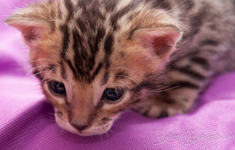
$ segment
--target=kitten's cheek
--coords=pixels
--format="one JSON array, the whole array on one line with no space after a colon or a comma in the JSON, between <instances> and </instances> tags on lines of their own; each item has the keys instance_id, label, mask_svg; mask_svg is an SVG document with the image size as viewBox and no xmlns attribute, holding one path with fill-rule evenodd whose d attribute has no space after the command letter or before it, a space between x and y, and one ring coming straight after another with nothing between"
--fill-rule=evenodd
<instances>
[{"instance_id":1,"label":"kitten's cheek","mask_svg":"<svg viewBox=\"0 0 235 150\"><path fill-rule=\"evenodd\" d=\"M57 116L55 116L55 119L57 123L61 128L70 132L78 134L77 130L73 128L70 124Z\"/></svg>"},{"instance_id":2,"label":"kitten's cheek","mask_svg":"<svg viewBox=\"0 0 235 150\"><path fill-rule=\"evenodd\" d=\"M61 128L73 133L77 133L77 131L78 130L74 129L73 128L68 122L69 121L65 121L67 120L66 116L67 115L62 112L63 111L58 110L55 106L54 108L55 114L55 119L58 126L61 127Z\"/></svg>"}]
</instances>

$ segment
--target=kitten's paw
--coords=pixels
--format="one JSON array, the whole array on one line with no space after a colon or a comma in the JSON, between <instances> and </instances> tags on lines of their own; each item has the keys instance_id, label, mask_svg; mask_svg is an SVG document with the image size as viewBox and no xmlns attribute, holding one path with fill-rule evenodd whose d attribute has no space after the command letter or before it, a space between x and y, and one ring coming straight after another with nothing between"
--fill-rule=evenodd
<instances>
[{"instance_id":1,"label":"kitten's paw","mask_svg":"<svg viewBox=\"0 0 235 150\"><path fill-rule=\"evenodd\" d=\"M183 114L187 112L184 108L173 106L167 105L169 106L165 105L153 105L149 106L144 106L138 107L138 109L133 110L147 117L152 118L162 118L172 116Z\"/></svg>"},{"instance_id":2,"label":"kitten's paw","mask_svg":"<svg viewBox=\"0 0 235 150\"><path fill-rule=\"evenodd\" d=\"M162 118L172 116L183 114L186 113L183 110L183 109L171 107L164 107L160 106L154 105L149 109L148 113L144 114L148 117L153 118Z\"/></svg>"}]
</instances>

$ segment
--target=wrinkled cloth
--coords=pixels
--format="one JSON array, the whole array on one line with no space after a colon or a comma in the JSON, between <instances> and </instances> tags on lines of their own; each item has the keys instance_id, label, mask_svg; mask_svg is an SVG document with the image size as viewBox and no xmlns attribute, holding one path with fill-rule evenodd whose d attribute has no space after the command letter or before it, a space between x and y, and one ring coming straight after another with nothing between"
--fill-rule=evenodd
<instances>
[{"instance_id":1,"label":"wrinkled cloth","mask_svg":"<svg viewBox=\"0 0 235 150\"><path fill-rule=\"evenodd\" d=\"M214 150L219 149L235 149L235 73L227 73L216 78L198 100L190 113L162 119L149 119L132 112L127 112L118 120L114 124L110 131L106 134L89 137L82 137L64 130L59 127L55 121L53 108L51 104L47 102L45 97L42 93L39 82L32 74L30 70L30 66L27 62L27 47L23 44L20 32L2 23L11 13L15 9L23 6L22 1L18 0L11 0L3 1L0 1L0 99L0 149L27 149L25 150L40 149L46 150L53 149L97 149L116 149L133 149L137 150L148 149L174 150L185 149L210 149Z\"/></svg>"}]
</instances>

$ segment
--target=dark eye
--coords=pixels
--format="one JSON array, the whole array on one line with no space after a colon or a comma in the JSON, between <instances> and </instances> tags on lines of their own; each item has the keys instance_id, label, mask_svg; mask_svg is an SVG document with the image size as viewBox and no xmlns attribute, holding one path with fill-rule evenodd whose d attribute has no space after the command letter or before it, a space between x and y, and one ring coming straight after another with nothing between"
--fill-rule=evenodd
<instances>
[{"instance_id":1,"label":"dark eye","mask_svg":"<svg viewBox=\"0 0 235 150\"><path fill-rule=\"evenodd\" d=\"M61 95L66 93L65 87L63 83L54 81L50 81L48 84L49 88L52 92L56 94L60 94Z\"/></svg>"},{"instance_id":2,"label":"dark eye","mask_svg":"<svg viewBox=\"0 0 235 150\"><path fill-rule=\"evenodd\" d=\"M121 88L108 88L104 91L103 96L102 98L109 101L115 101L119 100L122 96L124 92L125 91Z\"/></svg>"}]
</instances>

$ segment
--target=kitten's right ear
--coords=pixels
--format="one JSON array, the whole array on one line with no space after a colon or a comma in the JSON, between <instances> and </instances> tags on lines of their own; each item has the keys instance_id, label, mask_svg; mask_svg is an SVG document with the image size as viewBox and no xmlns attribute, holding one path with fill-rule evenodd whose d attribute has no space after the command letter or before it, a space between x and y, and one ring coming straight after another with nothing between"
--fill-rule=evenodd
<instances>
[{"instance_id":1,"label":"kitten's right ear","mask_svg":"<svg viewBox=\"0 0 235 150\"><path fill-rule=\"evenodd\" d=\"M25 43L29 46L34 46L34 42L35 43L43 38L43 34L44 36L46 31L47 33L50 29L50 27L47 22L45 22L42 20L38 20L35 18L25 17L27 16L21 15L14 15L5 20L5 23L19 30L22 34L24 38Z\"/></svg>"}]
</instances>

